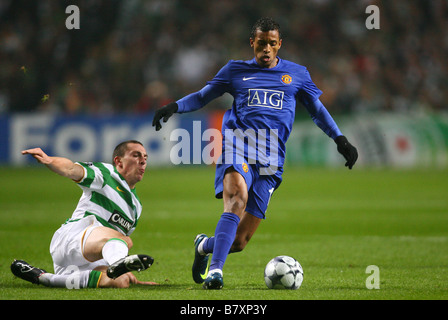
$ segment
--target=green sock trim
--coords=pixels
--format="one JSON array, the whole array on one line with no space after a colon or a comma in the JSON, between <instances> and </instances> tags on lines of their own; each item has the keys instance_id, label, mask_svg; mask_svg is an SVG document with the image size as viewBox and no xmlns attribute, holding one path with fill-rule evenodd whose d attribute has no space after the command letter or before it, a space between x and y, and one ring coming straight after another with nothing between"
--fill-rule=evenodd
<instances>
[{"instance_id":1,"label":"green sock trim","mask_svg":"<svg viewBox=\"0 0 448 320\"><path fill-rule=\"evenodd\" d=\"M99 281L101 277L102 273L102 272L96 270L92 270L89 275L88 283L87 287L90 288L98 288Z\"/></svg>"},{"instance_id":2,"label":"green sock trim","mask_svg":"<svg viewBox=\"0 0 448 320\"><path fill-rule=\"evenodd\" d=\"M128 245L126 241L120 238L110 238L107 242L114 240L117 240L123 242L126 246L127 248Z\"/></svg>"}]
</instances>

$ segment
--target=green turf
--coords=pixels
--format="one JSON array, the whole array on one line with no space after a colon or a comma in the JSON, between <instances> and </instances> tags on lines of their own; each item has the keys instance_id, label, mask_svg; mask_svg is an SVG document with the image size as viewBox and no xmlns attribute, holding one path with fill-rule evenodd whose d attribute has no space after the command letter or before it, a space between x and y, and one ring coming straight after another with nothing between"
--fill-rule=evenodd
<instances>
[{"instance_id":1,"label":"green turf","mask_svg":"<svg viewBox=\"0 0 448 320\"><path fill-rule=\"evenodd\" d=\"M187 168L149 169L144 181L138 185L138 192L144 208L143 214L133 238L134 246L130 253L148 253L157 260L150 270L138 274L139 279L160 282L158 287L135 286L128 289L92 289L74 290L49 288L33 285L13 277L8 266L16 257L52 272L52 264L48 249L52 234L71 214L81 193L75 184L41 167L24 169L0 168L2 187L0 194L0 299L201 299L273 299L277 300L300 299L448 299L448 171L410 170L397 171L389 170L298 168L285 168L284 181L271 200L268 216L243 252L230 255L225 266L225 288L220 291L203 291L201 286L193 283L190 270L193 256L193 239L198 232L213 234L216 223L222 211L222 201L214 199L213 189L214 171L212 167L192 166ZM264 265L276 255L290 255L299 260L304 270L304 281L301 289L292 291L266 289L263 278ZM377 265L380 271L380 289L366 289L366 267L370 265Z\"/></svg>"}]
</instances>

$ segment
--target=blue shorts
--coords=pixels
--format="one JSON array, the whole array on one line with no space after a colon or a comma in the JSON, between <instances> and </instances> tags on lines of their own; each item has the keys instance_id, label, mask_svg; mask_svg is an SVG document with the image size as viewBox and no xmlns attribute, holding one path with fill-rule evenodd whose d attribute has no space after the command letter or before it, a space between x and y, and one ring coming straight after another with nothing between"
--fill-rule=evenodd
<instances>
[{"instance_id":1,"label":"blue shorts","mask_svg":"<svg viewBox=\"0 0 448 320\"><path fill-rule=\"evenodd\" d=\"M216 164L215 183L215 197L219 199L223 198L223 181L226 170L230 167L232 167L244 177L248 190L248 199L246 207L246 211L252 215L261 219L265 219L265 214L271 197L273 193L280 185L282 180L281 175L283 170L280 167L274 175L260 175L260 166L257 164L248 164L244 163L242 164Z\"/></svg>"}]
</instances>

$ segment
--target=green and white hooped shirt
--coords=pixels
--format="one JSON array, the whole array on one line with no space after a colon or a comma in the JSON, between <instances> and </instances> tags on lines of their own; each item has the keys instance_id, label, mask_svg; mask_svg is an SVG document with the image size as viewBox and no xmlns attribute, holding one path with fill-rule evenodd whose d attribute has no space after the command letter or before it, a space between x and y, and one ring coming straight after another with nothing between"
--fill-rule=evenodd
<instances>
[{"instance_id":1,"label":"green and white hooped shirt","mask_svg":"<svg viewBox=\"0 0 448 320\"><path fill-rule=\"evenodd\" d=\"M83 193L71 218L67 220L68 223L75 221L87 216L92 215L104 226L109 227L118 231L125 235L129 235L134 231L142 211L142 205L134 189L130 189L126 181L118 172L115 167L109 164L98 162L75 162L84 168L84 175L82 179L76 182L82 189Z\"/></svg>"}]
</instances>

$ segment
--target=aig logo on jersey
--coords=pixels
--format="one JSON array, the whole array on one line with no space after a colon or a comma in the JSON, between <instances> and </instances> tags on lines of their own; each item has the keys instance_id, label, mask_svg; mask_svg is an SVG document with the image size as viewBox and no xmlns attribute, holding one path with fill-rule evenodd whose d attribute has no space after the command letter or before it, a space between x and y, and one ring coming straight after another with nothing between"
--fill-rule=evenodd
<instances>
[{"instance_id":1,"label":"aig logo on jersey","mask_svg":"<svg viewBox=\"0 0 448 320\"><path fill-rule=\"evenodd\" d=\"M248 106L268 107L269 108L282 109L284 95L283 91L264 89L249 89L248 91L249 95L248 100Z\"/></svg>"}]
</instances>

